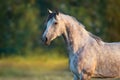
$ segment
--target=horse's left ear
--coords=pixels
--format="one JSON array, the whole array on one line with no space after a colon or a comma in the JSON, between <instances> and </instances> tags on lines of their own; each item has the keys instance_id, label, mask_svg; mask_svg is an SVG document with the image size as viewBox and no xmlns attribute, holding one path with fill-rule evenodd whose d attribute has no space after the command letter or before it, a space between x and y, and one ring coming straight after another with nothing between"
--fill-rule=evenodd
<instances>
[{"instance_id":1,"label":"horse's left ear","mask_svg":"<svg viewBox=\"0 0 120 80\"><path fill-rule=\"evenodd\" d=\"M49 8L48 10L49 14L53 13Z\"/></svg>"},{"instance_id":2,"label":"horse's left ear","mask_svg":"<svg viewBox=\"0 0 120 80\"><path fill-rule=\"evenodd\" d=\"M58 16L59 15L59 11L57 10L55 10L55 12Z\"/></svg>"}]
</instances>

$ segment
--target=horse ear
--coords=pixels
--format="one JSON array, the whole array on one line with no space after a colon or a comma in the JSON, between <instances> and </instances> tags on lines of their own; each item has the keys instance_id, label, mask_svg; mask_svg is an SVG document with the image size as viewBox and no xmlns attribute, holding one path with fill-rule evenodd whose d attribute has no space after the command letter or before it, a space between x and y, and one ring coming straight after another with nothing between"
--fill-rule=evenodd
<instances>
[{"instance_id":1,"label":"horse ear","mask_svg":"<svg viewBox=\"0 0 120 80\"><path fill-rule=\"evenodd\" d=\"M53 13L49 8L48 11L49 14Z\"/></svg>"},{"instance_id":2,"label":"horse ear","mask_svg":"<svg viewBox=\"0 0 120 80\"><path fill-rule=\"evenodd\" d=\"M55 10L55 12L58 16L59 15L59 11L57 10Z\"/></svg>"}]
</instances>

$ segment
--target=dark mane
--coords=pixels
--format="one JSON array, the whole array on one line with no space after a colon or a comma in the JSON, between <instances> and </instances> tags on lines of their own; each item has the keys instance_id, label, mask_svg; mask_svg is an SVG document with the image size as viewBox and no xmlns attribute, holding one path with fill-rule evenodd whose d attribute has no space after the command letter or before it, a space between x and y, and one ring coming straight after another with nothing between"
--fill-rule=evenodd
<instances>
[{"instance_id":1,"label":"dark mane","mask_svg":"<svg viewBox=\"0 0 120 80\"><path fill-rule=\"evenodd\" d=\"M96 40L98 44L103 40L99 37L89 32L89 35Z\"/></svg>"}]
</instances>

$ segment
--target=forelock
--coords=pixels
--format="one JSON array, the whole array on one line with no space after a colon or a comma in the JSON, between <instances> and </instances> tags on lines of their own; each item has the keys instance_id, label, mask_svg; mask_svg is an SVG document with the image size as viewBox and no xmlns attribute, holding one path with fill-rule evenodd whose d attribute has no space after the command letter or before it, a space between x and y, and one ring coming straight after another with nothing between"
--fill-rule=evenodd
<instances>
[{"instance_id":1,"label":"forelock","mask_svg":"<svg viewBox=\"0 0 120 80\"><path fill-rule=\"evenodd\" d=\"M56 13L51 13L48 15L47 22L52 18L56 16Z\"/></svg>"}]
</instances>

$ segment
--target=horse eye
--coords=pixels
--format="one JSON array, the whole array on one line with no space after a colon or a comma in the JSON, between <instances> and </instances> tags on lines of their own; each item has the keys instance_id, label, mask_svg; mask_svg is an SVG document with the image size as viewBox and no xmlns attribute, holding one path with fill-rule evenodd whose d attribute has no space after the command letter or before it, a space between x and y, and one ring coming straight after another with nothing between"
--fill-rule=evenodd
<instances>
[{"instance_id":1,"label":"horse eye","mask_svg":"<svg viewBox=\"0 0 120 80\"><path fill-rule=\"evenodd\" d=\"M57 25L59 23L56 22L53 24Z\"/></svg>"}]
</instances>

